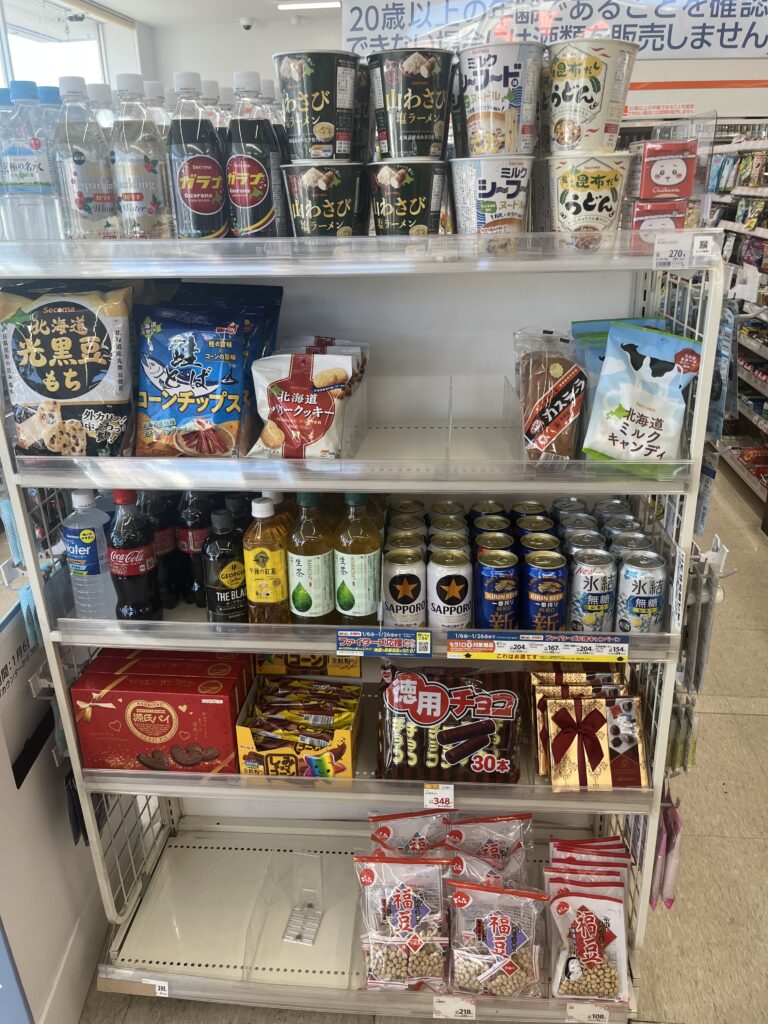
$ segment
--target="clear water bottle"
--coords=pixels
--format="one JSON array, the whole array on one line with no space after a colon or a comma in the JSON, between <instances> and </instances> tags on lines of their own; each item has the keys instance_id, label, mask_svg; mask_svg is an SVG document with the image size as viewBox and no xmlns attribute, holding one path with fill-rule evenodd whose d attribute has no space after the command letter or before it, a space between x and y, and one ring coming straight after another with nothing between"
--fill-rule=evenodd
<instances>
[{"instance_id":1,"label":"clear water bottle","mask_svg":"<svg viewBox=\"0 0 768 1024\"><path fill-rule=\"evenodd\" d=\"M76 76L60 77L62 108L55 130L54 148L65 226L66 237L74 239L113 239L118 237L118 222L110 154L102 129L89 107L84 79Z\"/></svg>"},{"instance_id":2,"label":"clear water bottle","mask_svg":"<svg viewBox=\"0 0 768 1024\"><path fill-rule=\"evenodd\" d=\"M2 140L4 130L7 122L13 109L10 97L10 88L0 87L0 140ZM0 204L5 191L5 178L3 172L3 162L0 158ZM0 217L0 239L5 239L5 232Z\"/></svg>"},{"instance_id":3,"label":"clear water bottle","mask_svg":"<svg viewBox=\"0 0 768 1024\"><path fill-rule=\"evenodd\" d=\"M173 86L167 86L164 91L165 93L165 103L166 109L170 112L174 111L178 101L178 96Z\"/></svg>"},{"instance_id":4,"label":"clear water bottle","mask_svg":"<svg viewBox=\"0 0 768 1024\"><path fill-rule=\"evenodd\" d=\"M115 118L115 114L111 89L109 85L102 83L91 83L87 85L87 98L92 112L102 130L106 136L111 132Z\"/></svg>"},{"instance_id":5,"label":"clear water bottle","mask_svg":"<svg viewBox=\"0 0 768 1024\"><path fill-rule=\"evenodd\" d=\"M71 579L77 618L115 619L116 595L108 564L106 526L110 516L96 508L93 492L89 490L72 491L73 512L62 522L62 532L67 551L67 559Z\"/></svg>"},{"instance_id":6,"label":"clear water bottle","mask_svg":"<svg viewBox=\"0 0 768 1024\"><path fill-rule=\"evenodd\" d=\"M113 496L112 490L99 490L95 497L95 507L99 510L107 514L110 524L114 517L116 510L116 505Z\"/></svg>"},{"instance_id":7,"label":"clear water bottle","mask_svg":"<svg viewBox=\"0 0 768 1024\"><path fill-rule=\"evenodd\" d=\"M40 86L38 89L38 96L41 112L43 117L43 121L50 133L52 139L55 132L55 128L61 111L61 102L60 91L58 87Z\"/></svg>"},{"instance_id":8,"label":"clear water bottle","mask_svg":"<svg viewBox=\"0 0 768 1024\"><path fill-rule=\"evenodd\" d=\"M162 138L166 140L170 124L171 116L167 108L165 92L162 82L154 81L145 81L144 86L144 92L147 108L159 131Z\"/></svg>"},{"instance_id":9,"label":"clear water bottle","mask_svg":"<svg viewBox=\"0 0 768 1024\"><path fill-rule=\"evenodd\" d=\"M201 87L201 102L206 114L216 130L219 126L219 85L217 81L213 80L202 80Z\"/></svg>"},{"instance_id":10,"label":"clear water bottle","mask_svg":"<svg viewBox=\"0 0 768 1024\"><path fill-rule=\"evenodd\" d=\"M33 81L13 81L10 87L10 96L13 109L0 135L3 187L1 211L4 235L8 240L62 239L63 230L52 149L52 138L43 121L38 100L37 87Z\"/></svg>"}]
</instances>

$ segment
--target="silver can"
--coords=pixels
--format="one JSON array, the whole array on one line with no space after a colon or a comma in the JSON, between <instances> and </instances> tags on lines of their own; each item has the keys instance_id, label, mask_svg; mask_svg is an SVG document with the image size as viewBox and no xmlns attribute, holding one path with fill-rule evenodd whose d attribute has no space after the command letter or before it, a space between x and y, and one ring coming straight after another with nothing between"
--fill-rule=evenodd
<instances>
[{"instance_id":1,"label":"silver can","mask_svg":"<svg viewBox=\"0 0 768 1024\"><path fill-rule=\"evenodd\" d=\"M465 535L458 533L435 533L429 539L428 549L430 556L436 552L453 550L454 551L460 551L469 557L471 552L470 546Z\"/></svg>"},{"instance_id":2,"label":"silver can","mask_svg":"<svg viewBox=\"0 0 768 1024\"><path fill-rule=\"evenodd\" d=\"M432 515L430 521L427 535L431 536L437 533L459 533L469 537L469 529L463 516L453 515Z\"/></svg>"},{"instance_id":3,"label":"silver can","mask_svg":"<svg viewBox=\"0 0 768 1024\"><path fill-rule=\"evenodd\" d=\"M427 621L430 628L437 630L461 629L470 627L472 623L473 602L472 567L470 560L462 551L442 551L433 553L427 569L427 586L428 596Z\"/></svg>"},{"instance_id":4,"label":"silver can","mask_svg":"<svg viewBox=\"0 0 768 1024\"><path fill-rule=\"evenodd\" d=\"M618 515L608 517L604 522L602 526L602 531L605 536L612 540L617 534L625 532L643 532L642 523L635 517L631 515Z\"/></svg>"},{"instance_id":5,"label":"silver can","mask_svg":"<svg viewBox=\"0 0 768 1024\"><path fill-rule=\"evenodd\" d=\"M615 498L606 499L596 503L593 508L592 513L601 525L608 517L616 515L630 515L632 510L627 499L613 497Z\"/></svg>"},{"instance_id":6,"label":"silver can","mask_svg":"<svg viewBox=\"0 0 768 1024\"><path fill-rule=\"evenodd\" d=\"M417 533L402 531L390 531L387 535L384 547L385 551L397 549L419 549L422 555L426 554L427 547L426 540L421 534Z\"/></svg>"},{"instance_id":7,"label":"silver can","mask_svg":"<svg viewBox=\"0 0 768 1024\"><path fill-rule=\"evenodd\" d=\"M435 502L431 505L430 516L440 515L465 516L466 512L465 506L460 502L448 499Z\"/></svg>"},{"instance_id":8,"label":"silver can","mask_svg":"<svg viewBox=\"0 0 768 1024\"><path fill-rule=\"evenodd\" d=\"M580 530L598 530L597 518L587 513L565 512L560 514L557 530L560 536L564 537L567 529Z\"/></svg>"},{"instance_id":9,"label":"silver can","mask_svg":"<svg viewBox=\"0 0 768 1024\"><path fill-rule=\"evenodd\" d=\"M609 551L621 561L627 555L639 551L652 549L652 539L642 532L623 532L614 537L612 542L609 547Z\"/></svg>"},{"instance_id":10,"label":"silver can","mask_svg":"<svg viewBox=\"0 0 768 1024\"><path fill-rule=\"evenodd\" d=\"M391 532L402 532L417 533L424 537L427 537L427 527L425 522L419 515L396 514L389 517L388 530Z\"/></svg>"},{"instance_id":11,"label":"silver can","mask_svg":"<svg viewBox=\"0 0 768 1024\"><path fill-rule=\"evenodd\" d=\"M383 626L410 629L426 625L427 584L426 577L426 566L422 553L417 549L394 549L384 554L383 565L382 594L383 602Z\"/></svg>"},{"instance_id":12,"label":"silver can","mask_svg":"<svg viewBox=\"0 0 768 1024\"><path fill-rule=\"evenodd\" d=\"M426 512L425 503L418 499L399 499L390 504L389 511L391 515L407 515L418 516L424 519Z\"/></svg>"},{"instance_id":13,"label":"silver can","mask_svg":"<svg viewBox=\"0 0 768 1024\"><path fill-rule=\"evenodd\" d=\"M550 515L557 523L562 513L588 513L588 507L585 501L579 498L574 496L565 496L555 500L552 505Z\"/></svg>"},{"instance_id":14,"label":"silver can","mask_svg":"<svg viewBox=\"0 0 768 1024\"><path fill-rule=\"evenodd\" d=\"M569 556L573 556L577 551L585 549L606 549L606 538L600 533L593 530L578 530L568 529L563 539L564 549Z\"/></svg>"},{"instance_id":15,"label":"silver can","mask_svg":"<svg viewBox=\"0 0 768 1024\"><path fill-rule=\"evenodd\" d=\"M494 500L487 499L476 502L472 505L469 511L468 518L471 524L477 516L493 515L504 515L505 511L503 506Z\"/></svg>"},{"instance_id":16,"label":"silver can","mask_svg":"<svg viewBox=\"0 0 768 1024\"><path fill-rule=\"evenodd\" d=\"M585 548L576 552L573 557L570 588L570 628L574 631L591 633L610 632L614 629L617 576L614 556L604 550L596 548Z\"/></svg>"},{"instance_id":17,"label":"silver can","mask_svg":"<svg viewBox=\"0 0 768 1024\"><path fill-rule=\"evenodd\" d=\"M665 558L653 551L641 551L626 555L620 566L618 587L616 627L619 632L651 634L662 631L665 611L667 584L667 570Z\"/></svg>"}]
</instances>

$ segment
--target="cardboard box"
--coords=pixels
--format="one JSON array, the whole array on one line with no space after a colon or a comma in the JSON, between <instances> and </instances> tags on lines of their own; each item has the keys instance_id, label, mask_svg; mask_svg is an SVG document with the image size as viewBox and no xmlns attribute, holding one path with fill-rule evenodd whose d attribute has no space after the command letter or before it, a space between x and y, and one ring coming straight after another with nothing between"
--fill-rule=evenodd
<instances>
[{"instance_id":1,"label":"cardboard box","mask_svg":"<svg viewBox=\"0 0 768 1024\"><path fill-rule=\"evenodd\" d=\"M627 196L648 200L673 198L677 199L690 198L693 193L697 162L697 139L683 140L658 140L634 143L629 146L629 151L633 158L629 173L625 192Z\"/></svg>"},{"instance_id":2,"label":"cardboard box","mask_svg":"<svg viewBox=\"0 0 768 1024\"><path fill-rule=\"evenodd\" d=\"M360 679L362 674L362 658L330 655L309 655L268 654L257 656L257 672L271 676L275 675L282 676L299 675L322 676Z\"/></svg>"}]
</instances>

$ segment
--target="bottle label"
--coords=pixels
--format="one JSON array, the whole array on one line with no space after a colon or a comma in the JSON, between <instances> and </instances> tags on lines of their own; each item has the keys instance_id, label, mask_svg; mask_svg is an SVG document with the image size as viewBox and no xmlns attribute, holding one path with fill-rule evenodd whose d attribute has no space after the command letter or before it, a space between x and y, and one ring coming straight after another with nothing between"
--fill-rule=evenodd
<instances>
[{"instance_id":1,"label":"bottle label","mask_svg":"<svg viewBox=\"0 0 768 1024\"><path fill-rule=\"evenodd\" d=\"M364 554L353 554L338 551L334 551L335 584L336 582L335 606L338 611L349 617L367 617L377 612L379 600L381 565L381 550Z\"/></svg>"},{"instance_id":2,"label":"bottle label","mask_svg":"<svg viewBox=\"0 0 768 1024\"><path fill-rule=\"evenodd\" d=\"M72 152L61 158L60 173L63 201L68 210L77 234L84 237L111 239L118 237L115 195L109 162L94 155L90 156L81 148L73 148Z\"/></svg>"},{"instance_id":3,"label":"bottle label","mask_svg":"<svg viewBox=\"0 0 768 1024\"><path fill-rule=\"evenodd\" d=\"M181 527L175 527L176 545L179 551L188 555L193 555L201 552L203 545L211 530L211 526L193 528Z\"/></svg>"},{"instance_id":4,"label":"bottle label","mask_svg":"<svg viewBox=\"0 0 768 1024\"><path fill-rule=\"evenodd\" d=\"M156 530L154 534L154 544L156 557L160 557L166 555L175 550L176 546L174 526L168 526Z\"/></svg>"},{"instance_id":5,"label":"bottle label","mask_svg":"<svg viewBox=\"0 0 768 1024\"><path fill-rule=\"evenodd\" d=\"M240 237L262 232L274 222L276 215L275 186L279 179L279 159L276 154L268 154L268 164L246 154L234 154L227 160L227 179L231 210L232 231L235 236Z\"/></svg>"},{"instance_id":6,"label":"bottle label","mask_svg":"<svg viewBox=\"0 0 768 1024\"><path fill-rule=\"evenodd\" d=\"M208 155L196 155L183 161L176 171L176 188L179 197L184 206L194 213L205 215L213 215L219 212L224 204L224 176L218 161Z\"/></svg>"},{"instance_id":7,"label":"bottle label","mask_svg":"<svg viewBox=\"0 0 768 1024\"><path fill-rule=\"evenodd\" d=\"M324 554L307 556L288 553L289 586L290 594L290 610L296 615L309 618L315 618L329 614L334 609L333 576L333 555L330 550Z\"/></svg>"},{"instance_id":8,"label":"bottle label","mask_svg":"<svg viewBox=\"0 0 768 1024\"><path fill-rule=\"evenodd\" d=\"M112 575L124 577L143 575L148 573L156 568L156 562L154 544L150 543L142 547L126 549L116 549L109 546L107 550L109 570Z\"/></svg>"},{"instance_id":9,"label":"bottle label","mask_svg":"<svg viewBox=\"0 0 768 1024\"><path fill-rule=\"evenodd\" d=\"M286 552L282 550L273 550L263 547L248 548L244 553L247 597L249 602L256 604L280 603L288 598L288 578Z\"/></svg>"},{"instance_id":10,"label":"bottle label","mask_svg":"<svg viewBox=\"0 0 768 1024\"><path fill-rule=\"evenodd\" d=\"M30 138L28 142L14 141L5 147L3 159L5 184L11 194L35 193L45 195L53 194L52 176L49 160L44 142L37 138Z\"/></svg>"},{"instance_id":11,"label":"bottle label","mask_svg":"<svg viewBox=\"0 0 768 1024\"><path fill-rule=\"evenodd\" d=\"M222 565L217 562L205 562L206 605L213 621L245 621L247 608L245 585L245 571L244 564L238 560L234 559Z\"/></svg>"},{"instance_id":12,"label":"bottle label","mask_svg":"<svg viewBox=\"0 0 768 1024\"><path fill-rule=\"evenodd\" d=\"M97 576L101 574L97 536L96 532L90 528L73 529L62 525L62 532L67 551L67 560L71 577L78 577Z\"/></svg>"},{"instance_id":13,"label":"bottle label","mask_svg":"<svg viewBox=\"0 0 768 1024\"><path fill-rule=\"evenodd\" d=\"M114 177L117 193L117 208L125 237L136 239L171 237L171 219L169 206L167 172L161 159L156 159L138 149L132 148L116 157L114 169Z\"/></svg>"}]
</instances>

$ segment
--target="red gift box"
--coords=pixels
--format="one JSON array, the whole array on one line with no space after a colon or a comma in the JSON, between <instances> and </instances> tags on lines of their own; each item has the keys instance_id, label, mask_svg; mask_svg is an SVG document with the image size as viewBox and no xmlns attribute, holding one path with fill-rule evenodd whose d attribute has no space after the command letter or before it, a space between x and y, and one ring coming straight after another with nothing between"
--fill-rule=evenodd
<instances>
[{"instance_id":1,"label":"red gift box","mask_svg":"<svg viewBox=\"0 0 768 1024\"><path fill-rule=\"evenodd\" d=\"M630 144L629 151L634 157L627 181L626 195L642 199L681 199L690 198L693 192L697 160L697 140L655 140Z\"/></svg>"},{"instance_id":2,"label":"red gift box","mask_svg":"<svg viewBox=\"0 0 768 1024\"><path fill-rule=\"evenodd\" d=\"M686 223L688 200L627 200L623 225L632 232L630 239L630 251L648 253L653 253L655 235L656 231L669 231L683 229Z\"/></svg>"}]
</instances>

